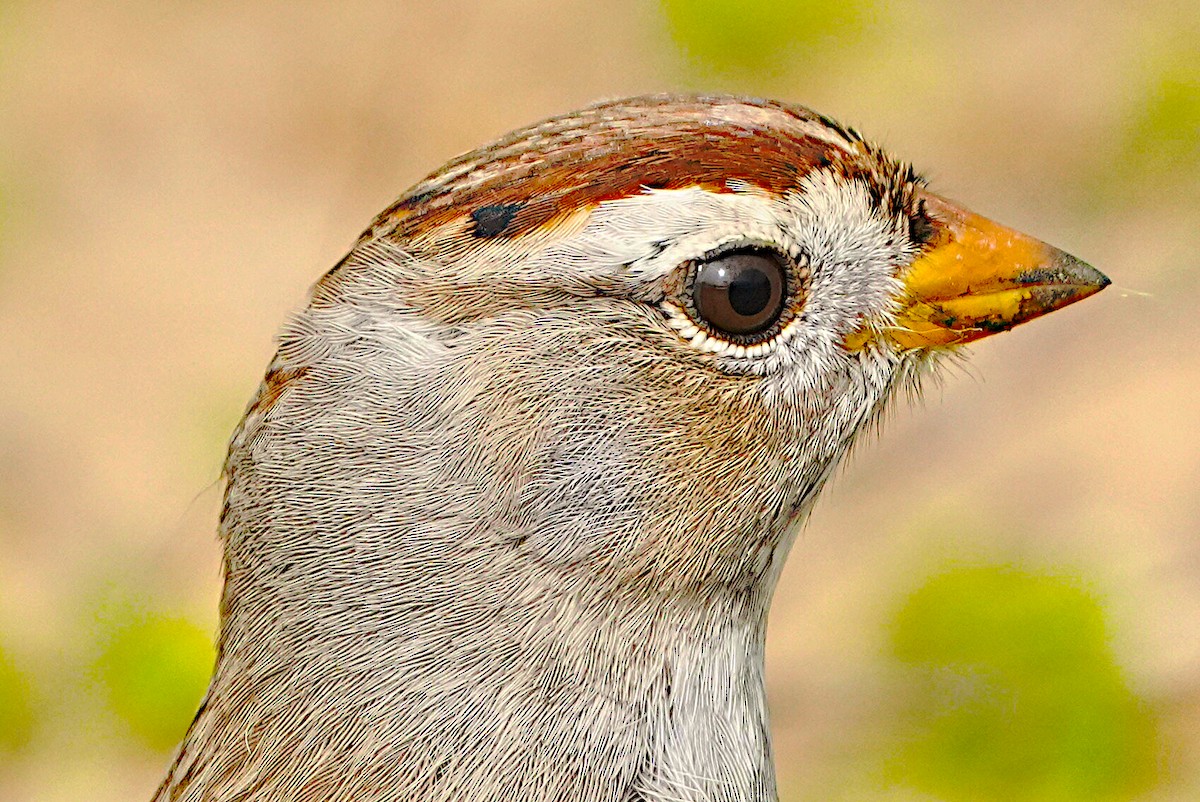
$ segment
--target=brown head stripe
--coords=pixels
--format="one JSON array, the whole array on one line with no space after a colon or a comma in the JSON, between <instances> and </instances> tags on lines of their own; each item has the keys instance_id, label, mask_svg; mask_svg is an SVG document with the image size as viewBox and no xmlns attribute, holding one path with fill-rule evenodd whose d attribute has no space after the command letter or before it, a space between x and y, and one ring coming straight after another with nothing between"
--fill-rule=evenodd
<instances>
[{"instance_id":1,"label":"brown head stripe","mask_svg":"<svg viewBox=\"0 0 1200 802\"><path fill-rule=\"evenodd\" d=\"M833 164L855 173L878 171L881 155L850 130L808 109L766 101L721 97L651 96L602 104L536 124L458 158L418 184L377 218L371 232L405 239L462 218L469 218L468 231L478 238L515 237L582 208L638 193L647 188L670 189L697 186L720 192L729 191L729 181L740 181L778 195L795 187L810 169Z\"/></svg>"}]
</instances>

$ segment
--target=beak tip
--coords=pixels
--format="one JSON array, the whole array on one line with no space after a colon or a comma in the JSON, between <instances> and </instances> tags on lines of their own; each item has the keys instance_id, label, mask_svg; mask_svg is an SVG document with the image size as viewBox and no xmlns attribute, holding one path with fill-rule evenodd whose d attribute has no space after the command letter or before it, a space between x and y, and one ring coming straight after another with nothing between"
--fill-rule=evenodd
<instances>
[{"instance_id":1,"label":"beak tip","mask_svg":"<svg viewBox=\"0 0 1200 802\"><path fill-rule=\"evenodd\" d=\"M1060 250L1056 255L1050 272L1055 273L1056 283L1077 287L1085 295L1090 295L1100 291L1111 284L1111 280L1104 274L1085 262Z\"/></svg>"}]
</instances>

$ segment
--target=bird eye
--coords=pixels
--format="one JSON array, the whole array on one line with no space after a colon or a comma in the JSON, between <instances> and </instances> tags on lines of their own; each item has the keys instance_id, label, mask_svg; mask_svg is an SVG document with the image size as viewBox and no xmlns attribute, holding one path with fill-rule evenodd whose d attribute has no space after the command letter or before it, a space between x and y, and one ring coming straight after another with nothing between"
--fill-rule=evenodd
<instances>
[{"instance_id":1,"label":"bird eye","mask_svg":"<svg viewBox=\"0 0 1200 802\"><path fill-rule=\"evenodd\" d=\"M783 310L787 286L787 263L782 255L771 250L755 248L731 251L714 256L696 265L692 288L692 302L699 319L717 332L732 335L754 335L768 330L777 323Z\"/></svg>"}]
</instances>

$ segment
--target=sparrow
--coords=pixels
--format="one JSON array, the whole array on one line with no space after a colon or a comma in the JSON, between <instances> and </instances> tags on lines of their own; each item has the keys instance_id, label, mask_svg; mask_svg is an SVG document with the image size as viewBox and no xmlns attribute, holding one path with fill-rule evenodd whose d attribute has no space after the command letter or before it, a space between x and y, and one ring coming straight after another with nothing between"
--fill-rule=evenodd
<instances>
[{"instance_id":1,"label":"sparrow","mask_svg":"<svg viewBox=\"0 0 1200 802\"><path fill-rule=\"evenodd\" d=\"M225 561L218 654L210 686L155 800L396 802L615 802L776 800L776 788L764 685L764 638L770 601L794 535L841 457L903 387L914 391L945 354L1096 293L1109 279L1077 259L933 194L915 170L829 118L798 106L738 97L657 95L607 102L532 125L449 162L382 212L281 331L277 354L230 442L220 529Z\"/></svg>"}]
</instances>

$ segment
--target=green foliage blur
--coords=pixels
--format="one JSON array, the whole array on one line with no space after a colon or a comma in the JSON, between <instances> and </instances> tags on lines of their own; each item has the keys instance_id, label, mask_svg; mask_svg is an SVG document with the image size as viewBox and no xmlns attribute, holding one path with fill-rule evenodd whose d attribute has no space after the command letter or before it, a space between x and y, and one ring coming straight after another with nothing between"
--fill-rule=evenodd
<instances>
[{"instance_id":1,"label":"green foliage blur","mask_svg":"<svg viewBox=\"0 0 1200 802\"><path fill-rule=\"evenodd\" d=\"M32 689L29 679L18 668L6 652L0 649L0 756L17 752L25 748L30 742L34 728L33 705L31 697Z\"/></svg>"},{"instance_id":2,"label":"green foliage blur","mask_svg":"<svg viewBox=\"0 0 1200 802\"><path fill-rule=\"evenodd\" d=\"M181 739L204 692L215 659L211 635L184 619L167 615L127 613L111 622L109 631L102 636L103 647L94 666L94 675L104 690L107 703L136 739L153 750L167 751Z\"/></svg>"},{"instance_id":3,"label":"green foliage blur","mask_svg":"<svg viewBox=\"0 0 1200 802\"><path fill-rule=\"evenodd\" d=\"M700 70L742 77L774 74L781 63L790 59L799 51L837 44L841 48L855 43L880 13L879 4L871 0L751 0L742 3L724 0L662 0L662 8L673 37L680 48Z\"/></svg>"},{"instance_id":4,"label":"green foliage blur","mask_svg":"<svg viewBox=\"0 0 1200 802\"><path fill-rule=\"evenodd\" d=\"M891 656L907 667L901 684L905 706L894 735L895 751L886 758L886 783L910 787L944 800L1126 800L1153 786L1158 779L1160 747L1154 711L1128 687L1112 652L1101 602L1073 579L998 565L952 569L932 577L900 604L890 623Z\"/></svg>"},{"instance_id":5,"label":"green foliage blur","mask_svg":"<svg viewBox=\"0 0 1200 802\"><path fill-rule=\"evenodd\" d=\"M1126 178L1135 177L1152 186L1161 188L1164 182L1188 180L1194 185L1200 182L1200 57L1196 53L1197 40L1190 40L1187 44L1168 51L1161 66L1148 78L1148 86L1138 99L1125 137L1124 158L1119 163L1121 172Z\"/></svg>"}]
</instances>

